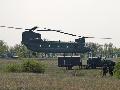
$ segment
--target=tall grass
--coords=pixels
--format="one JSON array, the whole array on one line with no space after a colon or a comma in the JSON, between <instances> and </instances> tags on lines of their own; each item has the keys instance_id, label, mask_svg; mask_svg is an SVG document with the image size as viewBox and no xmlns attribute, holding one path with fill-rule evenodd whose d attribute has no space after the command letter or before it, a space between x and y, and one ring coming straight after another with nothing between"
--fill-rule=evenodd
<instances>
[{"instance_id":1,"label":"tall grass","mask_svg":"<svg viewBox=\"0 0 120 90\"><path fill-rule=\"evenodd\" d=\"M86 70L80 69L82 70L77 70L77 67L73 68L76 70L66 70L65 68L61 68L57 67L57 61L55 60L47 60L49 61L43 60L45 61L39 61L37 62L47 64L47 68L44 74L38 73L28 73L24 72L18 73L0 73L0 90L120 90L120 80L110 76L109 75L108 73L106 77L102 77L101 74L101 70L99 69L92 69ZM7 61L0 61L1 65L3 65L9 64L5 62ZM22 63L22 61L19 61L19 63ZM12 64L14 62L8 62Z\"/></svg>"}]
</instances>

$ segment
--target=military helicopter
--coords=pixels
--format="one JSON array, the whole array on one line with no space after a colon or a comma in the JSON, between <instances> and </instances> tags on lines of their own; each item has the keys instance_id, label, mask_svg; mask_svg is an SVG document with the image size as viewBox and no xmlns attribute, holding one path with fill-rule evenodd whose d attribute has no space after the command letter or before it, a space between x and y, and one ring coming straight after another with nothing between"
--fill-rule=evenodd
<instances>
[{"instance_id":1,"label":"military helicopter","mask_svg":"<svg viewBox=\"0 0 120 90\"><path fill-rule=\"evenodd\" d=\"M82 37L80 36L79 35L77 40L76 38L74 42L63 42L59 40L60 41L48 41L41 39L41 34L39 33L33 32L38 28L40 28L36 26L30 29L25 29L26 31L25 30L22 34L22 42L21 40L22 44L23 44L29 49L35 52L51 53L86 53L91 51L91 48L87 47L85 43L85 38L95 38L93 37L84 37L84 36ZM63 32L60 30L56 30L48 29L44 28L43 30L36 30L41 32L44 31L54 31L56 32L65 34L73 36L77 36L77 35L72 34ZM23 28L8 27L6 28L22 29L23 29ZM112 39L110 38L102 38L105 39ZM5 27L7 26L0 26L1 27Z\"/></svg>"},{"instance_id":2,"label":"military helicopter","mask_svg":"<svg viewBox=\"0 0 120 90\"><path fill-rule=\"evenodd\" d=\"M91 50L91 49L85 46L85 38L94 38L92 37L81 37L80 35L78 39L75 39L75 42L61 42L60 40L58 41L46 41L41 39L41 34L39 33L34 32L34 29L35 31L38 27L36 26L30 29L26 29L24 30L29 30L22 33L22 44L23 44L29 49L35 52L39 52L50 53L83 53L90 52ZM66 33L59 30L53 30L44 28L46 29L42 30L36 30L39 31L54 31L65 34L73 36L77 36L77 35Z\"/></svg>"}]
</instances>

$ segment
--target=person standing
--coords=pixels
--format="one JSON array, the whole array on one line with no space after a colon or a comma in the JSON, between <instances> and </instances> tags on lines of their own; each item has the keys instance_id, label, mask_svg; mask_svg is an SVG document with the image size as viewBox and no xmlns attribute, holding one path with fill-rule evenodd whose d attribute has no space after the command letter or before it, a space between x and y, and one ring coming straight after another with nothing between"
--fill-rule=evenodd
<instances>
[{"instance_id":1,"label":"person standing","mask_svg":"<svg viewBox=\"0 0 120 90\"><path fill-rule=\"evenodd\" d=\"M108 68L110 76L113 76L114 65L110 64L109 64Z\"/></svg>"},{"instance_id":2,"label":"person standing","mask_svg":"<svg viewBox=\"0 0 120 90\"><path fill-rule=\"evenodd\" d=\"M108 71L107 64L104 64L102 68L103 74L103 76L106 76L106 74Z\"/></svg>"}]
</instances>

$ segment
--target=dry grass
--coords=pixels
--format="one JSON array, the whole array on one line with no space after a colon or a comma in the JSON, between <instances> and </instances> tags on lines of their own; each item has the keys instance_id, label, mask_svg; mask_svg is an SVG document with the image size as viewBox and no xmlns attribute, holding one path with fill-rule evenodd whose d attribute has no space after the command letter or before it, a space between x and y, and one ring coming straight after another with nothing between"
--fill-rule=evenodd
<instances>
[{"instance_id":1,"label":"dry grass","mask_svg":"<svg viewBox=\"0 0 120 90\"><path fill-rule=\"evenodd\" d=\"M65 68L58 68L57 66L57 62L54 60L49 61L51 60L46 61L40 61L47 64L48 66L46 71L45 74L26 73L9 73L1 72L0 75L0 90L120 90L120 80L114 78L107 75L107 76L102 78L101 75L101 70L74 70L66 71ZM7 64L8 63L13 63L17 62L19 63L22 61L14 61L6 60L8 61L0 60L0 64L3 65Z\"/></svg>"}]
</instances>

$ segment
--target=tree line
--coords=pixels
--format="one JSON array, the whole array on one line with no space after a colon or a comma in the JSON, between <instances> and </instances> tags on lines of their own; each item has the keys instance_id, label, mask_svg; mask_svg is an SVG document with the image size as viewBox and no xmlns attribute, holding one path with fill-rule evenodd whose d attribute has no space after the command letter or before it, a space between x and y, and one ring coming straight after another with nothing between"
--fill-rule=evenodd
<instances>
[{"instance_id":1,"label":"tree line","mask_svg":"<svg viewBox=\"0 0 120 90\"><path fill-rule=\"evenodd\" d=\"M11 47L6 44L8 43L3 42L5 41L0 40L0 56L5 56L5 55L9 56L16 55L22 58L26 58L41 57L45 57L47 54L47 57L55 57L58 55L53 53L48 53L46 54L42 53L34 52L30 50L28 50L26 46L22 44L16 44L15 46ZM116 57L120 57L119 51L120 53L120 48L115 47L112 43L107 44L107 43L103 45L97 43L93 43L89 42L90 43L86 43L86 47L87 46L92 49L92 53L91 51L93 57L98 56L106 57L111 58ZM86 55L84 54L80 54L84 57Z\"/></svg>"}]
</instances>

